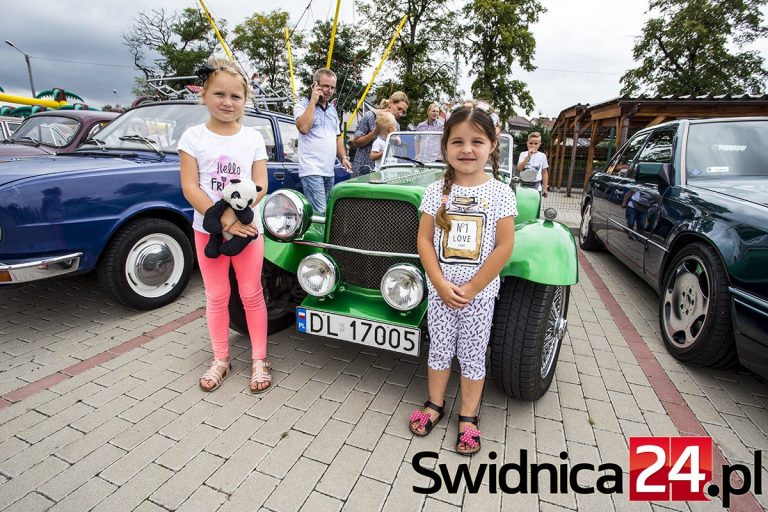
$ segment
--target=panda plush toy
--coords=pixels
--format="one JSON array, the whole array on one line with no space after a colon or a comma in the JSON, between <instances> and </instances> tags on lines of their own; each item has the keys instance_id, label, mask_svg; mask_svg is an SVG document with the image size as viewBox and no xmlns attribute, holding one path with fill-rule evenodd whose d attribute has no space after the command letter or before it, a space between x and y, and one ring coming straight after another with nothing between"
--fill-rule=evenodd
<instances>
[{"instance_id":1,"label":"panda plush toy","mask_svg":"<svg viewBox=\"0 0 768 512\"><path fill-rule=\"evenodd\" d=\"M223 197L215 203L205 212L203 220L203 227L211 236L204 250L205 255L210 258L216 258L221 254L228 256L238 255L251 241L256 239L258 235L250 237L233 236L222 229L220 219L227 207L231 207L239 221L245 225L251 224L254 218L254 213L250 207L256 199L258 192L263 189L250 180L233 179L223 190Z\"/></svg>"}]
</instances>

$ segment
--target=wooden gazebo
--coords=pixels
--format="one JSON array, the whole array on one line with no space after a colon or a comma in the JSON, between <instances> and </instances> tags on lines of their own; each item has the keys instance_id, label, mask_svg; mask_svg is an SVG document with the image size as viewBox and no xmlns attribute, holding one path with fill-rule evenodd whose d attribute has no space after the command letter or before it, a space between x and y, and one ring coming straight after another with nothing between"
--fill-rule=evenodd
<instances>
[{"instance_id":1,"label":"wooden gazebo","mask_svg":"<svg viewBox=\"0 0 768 512\"><path fill-rule=\"evenodd\" d=\"M563 110L559 115L552 129L552 138L548 151L550 170L550 184L556 187L562 187L564 175L569 196L572 188L578 146L588 144L583 184L587 182L592 170L597 145L608 136L612 139L608 151L608 156L617 149L633 134L640 129L671 120L685 118L761 116L768 115L768 95L716 96L707 96L620 97L595 105L576 104ZM566 175L565 163L567 159L569 163Z\"/></svg>"}]
</instances>

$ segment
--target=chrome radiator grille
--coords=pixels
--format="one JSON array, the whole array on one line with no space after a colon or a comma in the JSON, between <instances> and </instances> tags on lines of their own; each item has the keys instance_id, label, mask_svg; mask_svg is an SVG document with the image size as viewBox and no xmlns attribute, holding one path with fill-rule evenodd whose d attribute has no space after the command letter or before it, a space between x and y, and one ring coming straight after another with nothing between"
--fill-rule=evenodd
<instances>
[{"instance_id":1,"label":"chrome radiator grille","mask_svg":"<svg viewBox=\"0 0 768 512\"><path fill-rule=\"evenodd\" d=\"M376 251L417 254L418 215L417 208L410 203L404 201L357 198L342 198L335 203L331 221L329 243L350 248ZM370 256L336 250L328 250L329 254L333 257L339 266L342 282L372 289L379 289L382 276L391 265L404 262L417 263L417 259L405 258Z\"/></svg>"}]
</instances>

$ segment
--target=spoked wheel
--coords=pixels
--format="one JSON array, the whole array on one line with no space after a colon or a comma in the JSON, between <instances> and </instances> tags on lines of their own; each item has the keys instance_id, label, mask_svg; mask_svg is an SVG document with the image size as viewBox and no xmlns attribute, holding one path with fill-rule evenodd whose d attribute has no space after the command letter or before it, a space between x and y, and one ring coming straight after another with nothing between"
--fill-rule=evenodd
<instances>
[{"instance_id":1,"label":"spoked wheel","mask_svg":"<svg viewBox=\"0 0 768 512\"><path fill-rule=\"evenodd\" d=\"M540 398L548 389L553 379L563 338L566 332L570 287L545 285L516 278L507 278L503 285L494 315L490 360L491 376L506 394L519 399L531 401Z\"/></svg>"},{"instance_id":2,"label":"spoked wheel","mask_svg":"<svg viewBox=\"0 0 768 512\"><path fill-rule=\"evenodd\" d=\"M665 345L671 354L681 361L700 366L733 367L737 360L731 323L728 285L724 268L718 255L713 248L702 243L693 243L677 254L666 271L662 289L659 313L660 328Z\"/></svg>"}]
</instances>

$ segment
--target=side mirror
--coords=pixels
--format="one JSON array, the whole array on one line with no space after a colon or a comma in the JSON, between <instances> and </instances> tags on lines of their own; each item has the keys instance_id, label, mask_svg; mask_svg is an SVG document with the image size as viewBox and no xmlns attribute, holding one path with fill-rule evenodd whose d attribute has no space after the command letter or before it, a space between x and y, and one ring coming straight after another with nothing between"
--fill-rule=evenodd
<instances>
[{"instance_id":1,"label":"side mirror","mask_svg":"<svg viewBox=\"0 0 768 512\"><path fill-rule=\"evenodd\" d=\"M674 169L671 163L662 164L658 174L659 178L659 186L665 188L674 185Z\"/></svg>"}]
</instances>

